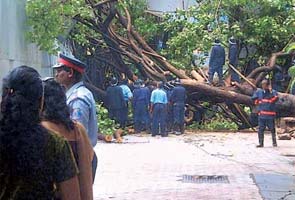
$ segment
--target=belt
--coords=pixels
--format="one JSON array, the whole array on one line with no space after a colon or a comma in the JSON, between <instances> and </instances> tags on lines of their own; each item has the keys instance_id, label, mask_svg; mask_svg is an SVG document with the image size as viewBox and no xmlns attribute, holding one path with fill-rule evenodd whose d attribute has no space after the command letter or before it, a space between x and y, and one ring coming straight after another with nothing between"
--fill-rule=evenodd
<instances>
[{"instance_id":1,"label":"belt","mask_svg":"<svg viewBox=\"0 0 295 200\"><path fill-rule=\"evenodd\" d=\"M153 105L166 105L163 103L156 103Z\"/></svg>"},{"instance_id":2,"label":"belt","mask_svg":"<svg viewBox=\"0 0 295 200\"><path fill-rule=\"evenodd\" d=\"M264 115L275 116L276 114L276 112L270 111L261 111L257 114L260 115Z\"/></svg>"}]
</instances>

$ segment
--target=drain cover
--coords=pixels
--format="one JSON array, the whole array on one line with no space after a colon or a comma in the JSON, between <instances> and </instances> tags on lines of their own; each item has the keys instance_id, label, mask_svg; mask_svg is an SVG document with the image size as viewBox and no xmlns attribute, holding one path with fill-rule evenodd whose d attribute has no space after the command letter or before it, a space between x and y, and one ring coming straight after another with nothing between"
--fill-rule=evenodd
<instances>
[{"instance_id":1,"label":"drain cover","mask_svg":"<svg viewBox=\"0 0 295 200\"><path fill-rule=\"evenodd\" d=\"M182 179L179 181L181 181L185 183L229 183L229 181L228 176L218 175L182 175Z\"/></svg>"}]
</instances>

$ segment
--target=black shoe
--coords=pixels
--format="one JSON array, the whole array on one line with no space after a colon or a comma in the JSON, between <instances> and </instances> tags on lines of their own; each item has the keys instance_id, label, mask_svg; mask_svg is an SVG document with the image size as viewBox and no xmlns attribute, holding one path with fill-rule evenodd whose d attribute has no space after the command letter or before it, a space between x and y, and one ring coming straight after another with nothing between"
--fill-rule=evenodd
<instances>
[{"instance_id":1,"label":"black shoe","mask_svg":"<svg viewBox=\"0 0 295 200\"><path fill-rule=\"evenodd\" d=\"M152 134L152 137L156 137L156 135L154 134Z\"/></svg>"},{"instance_id":2,"label":"black shoe","mask_svg":"<svg viewBox=\"0 0 295 200\"><path fill-rule=\"evenodd\" d=\"M274 145L273 143L273 147L276 147L279 146L275 143Z\"/></svg>"},{"instance_id":3,"label":"black shoe","mask_svg":"<svg viewBox=\"0 0 295 200\"><path fill-rule=\"evenodd\" d=\"M255 147L257 148L263 148L265 146L262 144L260 144Z\"/></svg>"},{"instance_id":4,"label":"black shoe","mask_svg":"<svg viewBox=\"0 0 295 200\"><path fill-rule=\"evenodd\" d=\"M164 137L168 137L168 134L163 134L160 136Z\"/></svg>"}]
</instances>

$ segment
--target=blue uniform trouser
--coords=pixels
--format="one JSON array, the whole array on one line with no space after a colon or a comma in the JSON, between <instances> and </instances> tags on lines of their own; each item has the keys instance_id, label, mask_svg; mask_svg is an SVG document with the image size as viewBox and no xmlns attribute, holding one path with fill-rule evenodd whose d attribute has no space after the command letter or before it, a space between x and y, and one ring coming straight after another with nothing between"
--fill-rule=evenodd
<instances>
[{"instance_id":1,"label":"blue uniform trouser","mask_svg":"<svg viewBox=\"0 0 295 200\"><path fill-rule=\"evenodd\" d=\"M120 118L121 124L121 128L125 128L127 124L128 118L128 102L125 102L125 105L123 109L122 110L123 113L121 115L121 120Z\"/></svg>"},{"instance_id":2,"label":"blue uniform trouser","mask_svg":"<svg viewBox=\"0 0 295 200\"><path fill-rule=\"evenodd\" d=\"M184 124L185 110L185 104L183 103L175 103L173 106L173 111L174 125L180 129L180 131L183 131Z\"/></svg>"},{"instance_id":3,"label":"blue uniform trouser","mask_svg":"<svg viewBox=\"0 0 295 200\"><path fill-rule=\"evenodd\" d=\"M152 135L156 135L159 134L159 127L160 129L160 134L163 136L167 135L166 134L166 117L167 109L165 104L155 104L153 108L152 121Z\"/></svg>"},{"instance_id":4,"label":"blue uniform trouser","mask_svg":"<svg viewBox=\"0 0 295 200\"><path fill-rule=\"evenodd\" d=\"M122 109L110 109L109 112L109 117L114 120L116 120L114 121L120 125L120 128L125 128L126 125L125 116L126 109L124 108L120 108Z\"/></svg>"},{"instance_id":5,"label":"blue uniform trouser","mask_svg":"<svg viewBox=\"0 0 295 200\"><path fill-rule=\"evenodd\" d=\"M172 131L174 122L173 109L173 105L167 105L167 111L166 124L166 128L168 132Z\"/></svg>"},{"instance_id":6,"label":"blue uniform trouser","mask_svg":"<svg viewBox=\"0 0 295 200\"><path fill-rule=\"evenodd\" d=\"M239 83L240 81L240 77L239 76L234 70L230 69L231 79L231 81L234 81ZM234 66L236 68L233 64L232 66Z\"/></svg>"},{"instance_id":7,"label":"blue uniform trouser","mask_svg":"<svg viewBox=\"0 0 295 200\"><path fill-rule=\"evenodd\" d=\"M266 128L267 127L271 132L272 136L272 140L273 144L276 144L276 140L275 125L275 119L271 117L267 118L261 117L258 118L258 123L259 127L258 134L259 144L262 145L264 144L264 132Z\"/></svg>"},{"instance_id":8,"label":"blue uniform trouser","mask_svg":"<svg viewBox=\"0 0 295 200\"><path fill-rule=\"evenodd\" d=\"M218 74L219 82L220 83L222 83L223 79L223 67L221 66L213 66L211 67L210 65L209 70L209 82L211 83L213 82L214 74L216 73Z\"/></svg>"},{"instance_id":9,"label":"blue uniform trouser","mask_svg":"<svg viewBox=\"0 0 295 200\"><path fill-rule=\"evenodd\" d=\"M148 129L148 121L147 119L149 114L148 111L148 105L147 105L143 102L139 102L141 101L137 102L136 103L134 106L134 128L136 133L138 133L144 129Z\"/></svg>"}]
</instances>

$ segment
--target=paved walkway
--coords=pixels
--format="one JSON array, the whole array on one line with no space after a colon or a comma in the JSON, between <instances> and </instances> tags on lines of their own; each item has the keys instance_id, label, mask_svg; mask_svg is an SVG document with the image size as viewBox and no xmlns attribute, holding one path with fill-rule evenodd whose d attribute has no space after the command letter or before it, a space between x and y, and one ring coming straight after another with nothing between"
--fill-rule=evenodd
<instances>
[{"instance_id":1,"label":"paved walkway","mask_svg":"<svg viewBox=\"0 0 295 200\"><path fill-rule=\"evenodd\" d=\"M262 199L259 189L253 180L253 174L271 174L288 175L294 178L295 170L295 161L293 156L283 156L291 153L295 154L295 141L278 141L279 148L271 148L271 139L269 135L266 136L265 143L266 147L262 149L255 149L257 138L256 134L240 133L232 133L228 134L220 133L198 133L178 137L174 136L166 138L154 138L147 136L142 137L136 136L129 136L125 137L125 144L111 144L99 143L96 147L99 162L98 171L94 186L94 195L96 200L105 200L109 199L122 200L201 200L241 200ZM185 183L181 181L183 175L221 175L228 176L229 183Z\"/></svg>"}]
</instances>

